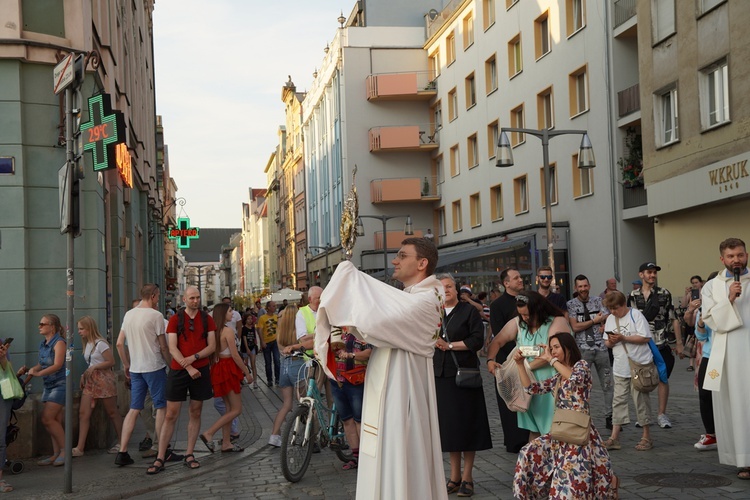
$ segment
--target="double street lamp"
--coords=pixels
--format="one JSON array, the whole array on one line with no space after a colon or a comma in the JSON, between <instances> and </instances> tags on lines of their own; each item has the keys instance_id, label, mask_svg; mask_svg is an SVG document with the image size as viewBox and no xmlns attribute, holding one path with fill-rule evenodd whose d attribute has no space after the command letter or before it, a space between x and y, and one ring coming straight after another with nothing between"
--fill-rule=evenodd
<instances>
[{"instance_id":1,"label":"double street lamp","mask_svg":"<svg viewBox=\"0 0 750 500\"><path fill-rule=\"evenodd\" d=\"M512 148L506 132L529 134L540 139L542 143L545 204L546 232L548 251L548 266L552 269L553 279L555 274L554 255L554 245L552 227L551 198L551 173L548 148L550 139L562 135L583 135L578 154L578 168L583 169L595 168L595 159L592 145L586 130L554 130L546 129L538 130L522 128L510 128L502 127L497 147L496 162L496 167L509 167L514 165Z\"/></svg>"},{"instance_id":2,"label":"double street lamp","mask_svg":"<svg viewBox=\"0 0 750 500\"><path fill-rule=\"evenodd\" d=\"M329 255L332 248L334 248L327 242L325 246L320 246L308 245L308 249L317 249L325 251L325 260L326 280L325 284L327 285L330 279L329 264ZM313 256L309 250L308 250L307 255L307 259L308 263L312 260L314 256Z\"/></svg>"},{"instance_id":3,"label":"double street lamp","mask_svg":"<svg viewBox=\"0 0 750 500\"><path fill-rule=\"evenodd\" d=\"M388 277L388 257L387 234L387 221L391 219L400 218L406 218L404 234L410 236L414 234L412 220L410 215L396 215L392 216L382 215L377 216L373 215L359 215L356 225L356 232L357 236L362 237L365 235L361 218L369 218L379 220L382 222L383 237L382 242L384 263L383 274L383 281L387 283Z\"/></svg>"}]
</instances>

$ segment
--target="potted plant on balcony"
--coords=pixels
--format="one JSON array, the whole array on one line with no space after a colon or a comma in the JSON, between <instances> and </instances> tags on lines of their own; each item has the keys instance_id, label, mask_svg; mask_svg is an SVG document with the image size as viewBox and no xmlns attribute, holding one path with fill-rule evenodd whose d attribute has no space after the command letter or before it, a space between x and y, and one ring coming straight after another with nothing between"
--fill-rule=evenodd
<instances>
[{"instance_id":1,"label":"potted plant on balcony","mask_svg":"<svg viewBox=\"0 0 750 500\"><path fill-rule=\"evenodd\" d=\"M617 161L621 171L623 187L632 188L644 185L642 151L641 136L635 133L635 129L628 129L625 140L625 144L628 154Z\"/></svg>"}]
</instances>

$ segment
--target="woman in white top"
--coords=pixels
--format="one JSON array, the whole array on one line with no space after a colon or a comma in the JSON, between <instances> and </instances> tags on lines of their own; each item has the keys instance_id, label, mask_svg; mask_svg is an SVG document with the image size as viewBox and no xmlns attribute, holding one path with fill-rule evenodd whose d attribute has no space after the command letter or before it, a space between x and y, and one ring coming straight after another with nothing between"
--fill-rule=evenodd
<instances>
[{"instance_id":1,"label":"woman in white top","mask_svg":"<svg viewBox=\"0 0 750 500\"><path fill-rule=\"evenodd\" d=\"M605 441L604 446L609 450L622 449L618 438L623 425L629 423L628 398L631 394L635 405L638 421L643 429L642 438L634 448L639 451L649 450L654 446L650 436L651 413L650 394L636 391L632 386L629 358L637 363L647 364L653 361L653 355L648 344L652 336L647 320L639 310L627 307L625 297L620 291L613 291L605 297L604 304L612 314L606 319L604 338L607 347L612 349L614 361L612 370L614 377L613 414L613 430L610 438Z\"/></svg>"},{"instance_id":2,"label":"woman in white top","mask_svg":"<svg viewBox=\"0 0 750 500\"><path fill-rule=\"evenodd\" d=\"M72 457L79 457L84 455L86 440L90 425L90 418L97 401L101 400L107 413L115 428L119 443L123 420L117 408L117 400L116 377L112 369L114 365L114 358L112 350L99 331L95 320L89 316L84 316L77 322L78 332L82 340L83 348L83 354L88 366L81 376L80 385L82 392L79 410L79 434L77 446L72 449ZM107 452L111 454L119 453L119 444L115 444Z\"/></svg>"}]
</instances>

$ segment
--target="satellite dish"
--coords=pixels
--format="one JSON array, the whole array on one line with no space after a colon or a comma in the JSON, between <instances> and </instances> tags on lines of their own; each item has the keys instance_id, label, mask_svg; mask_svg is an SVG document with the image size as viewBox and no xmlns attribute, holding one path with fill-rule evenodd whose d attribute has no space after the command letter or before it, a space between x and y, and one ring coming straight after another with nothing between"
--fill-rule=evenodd
<instances>
[{"instance_id":1,"label":"satellite dish","mask_svg":"<svg viewBox=\"0 0 750 500\"><path fill-rule=\"evenodd\" d=\"M436 9L432 8L428 13L428 17L431 19L429 20L435 20L439 13Z\"/></svg>"}]
</instances>

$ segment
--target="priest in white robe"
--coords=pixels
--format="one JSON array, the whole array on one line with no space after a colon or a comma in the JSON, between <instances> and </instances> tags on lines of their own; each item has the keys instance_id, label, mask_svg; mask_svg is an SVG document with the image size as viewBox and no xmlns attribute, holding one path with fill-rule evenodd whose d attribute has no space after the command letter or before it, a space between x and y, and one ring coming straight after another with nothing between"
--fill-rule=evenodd
<instances>
[{"instance_id":1,"label":"priest in white robe","mask_svg":"<svg viewBox=\"0 0 750 500\"><path fill-rule=\"evenodd\" d=\"M332 356L329 341L331 325L346 326L358 337L374 346L366 371L357 483L357 500L376 499L399 500L426 499L447 499L438 422L432 358L440 329L444 292L440 281L432 275L437 263L437 250L432 242L423 238L406 238L394 261L394 278L405 285L404 291L398 290L359 271L348 261L340 264L322 295L317 317L315 347L317 356L326 364ZM325 367L328 376L333 377L330 365Z\"/></svg>"},{"instance_id":2,"label":"priest in white robe","mask_svg":"<svg viewBox=\"0 0 750 500\"><path fill-rule=\"evenodd\" d=\"M747 268L748 256L744 241L731 237L720 244L721 260L725 267L716 278L705 284L702 290L702 321L714 331L713 343L703 388L712 391L714 414L720 463L739 467L738 477L750 480L750 400L747 383L750 378L750 292L750 273Z\"/></svg>"}]
</instances>

